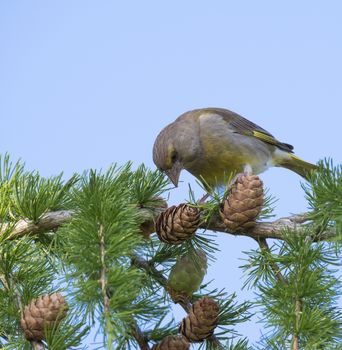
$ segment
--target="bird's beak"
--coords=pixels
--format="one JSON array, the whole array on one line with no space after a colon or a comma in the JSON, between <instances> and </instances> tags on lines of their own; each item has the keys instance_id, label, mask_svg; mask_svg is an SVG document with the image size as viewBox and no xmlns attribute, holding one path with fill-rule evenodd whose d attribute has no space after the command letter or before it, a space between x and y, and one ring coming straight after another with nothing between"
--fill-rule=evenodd
<instances>
[{"instance_id":1,"label":"bird's beak","mask_svg":"<svg viewBox=\"0 0 342 350\"><path fill-rule=\"evenodd\" d=\"M178 161L176 161L171 169L167 170L165 170L165 173L171 181L175 186L176 187L178 187L179 178L181 171L183 168L182 164Z\"/></svg>"}]
</instances>

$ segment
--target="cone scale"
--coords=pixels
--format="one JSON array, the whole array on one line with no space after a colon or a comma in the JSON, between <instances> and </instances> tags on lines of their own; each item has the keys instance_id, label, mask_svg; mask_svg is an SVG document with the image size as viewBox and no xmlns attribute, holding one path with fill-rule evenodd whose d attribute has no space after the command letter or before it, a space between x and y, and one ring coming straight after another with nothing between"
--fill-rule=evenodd
<instances>
[{"instance_id":1,"label":"cone scale","mask_svg":"<svg viewBox=\"0 0 342 350\"><path fill-rule=\"evenodd\" d=\"M219 308L218 304L212 299L207 297L203 297L194 303L187 317L184 318L180 326L180 332L191 342L199 342L204 340L210 337L213 333L216 327L218 322Z\"/></svg>"},{"instance_id":2,"label":"cone scale","mask_svg":"<svg viewBox=\"0 0 342 350\"><path fill-rule=\"evenodd\" d=\"M259 177L255 175L241 175L232 186L227 197L221 205L220 210L220 216L228 230L232 232L239 232L253 228L256 223L256 219L261 211L264 200L263 184Z\"/></svg>"},{"instance_id":3,"label":"cone scale","mask_svg":"<svg viewBox=\"0 0 342 350\"><path fill-rule=\"evenodd\" d=\"M199 226L200 220L200 214L198 209L190 206L186 204L181 204L177 206L172 206L160 214L157 220L155 227L158 236L161 241L165 243L177 245L182 243L186 240L191 238L195 233Z\"/></svg>"},{"instance_id":4,"label":"cone scale","mask_svg":"<svg viewBox=\"0 0 342 350\"><path fill-rule=\"evenodd\" d=\"M175 336L168 336L163 339L160 343L156 344L152 347L152 350L187 350L190 348L190 344L188 340L183 336L179 335Z\"/></svg>"},{"instance_id":5,"label":"cone scale","mask_svg":"<svg viewBox=\"0 0 342 350\"><path fill-rule=\"evenodd\" d=\"M68 309L67 304L63 296L59 293L53 293L53 294L41 296L36 299L34 299L26 306L24 308L20 322L26 339L38 341L45 339L45 335L44 332L46 327L53 326L57 323L57 324L66 316Z\"/></svg>"}]
</instances>

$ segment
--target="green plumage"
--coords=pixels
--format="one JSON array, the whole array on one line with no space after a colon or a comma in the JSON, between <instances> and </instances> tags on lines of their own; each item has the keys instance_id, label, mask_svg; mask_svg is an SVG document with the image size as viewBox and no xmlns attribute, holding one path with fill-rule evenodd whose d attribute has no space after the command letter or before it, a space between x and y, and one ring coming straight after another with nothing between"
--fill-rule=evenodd
<instances>
[{"instance_id":1,"label":"green plumage","mask_svg":"<svg viewBox=\"0 0 342 350\"><path fill-rule=\"evenodd\" d=\"M182 169L186 169L198 179L206 183L211 187L224 184L229 175L240 173L259 174L271 166L284 167L293 171L306 178L311 170L316 170L316 166L300 159L293 154L293 146L278 140L266 130L237 114L228 110L220 108L203 108L184 113L160 132L154 144L153 153L154 162L161 171L165 172L172 182L177 186L180 173Z\"/></svg>"}]
</instances>

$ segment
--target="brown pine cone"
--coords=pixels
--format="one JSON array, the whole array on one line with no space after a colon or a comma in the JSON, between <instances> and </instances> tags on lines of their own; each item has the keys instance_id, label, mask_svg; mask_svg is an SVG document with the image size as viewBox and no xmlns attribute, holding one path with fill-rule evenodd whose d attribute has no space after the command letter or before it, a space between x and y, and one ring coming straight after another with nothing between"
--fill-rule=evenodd
<instances>
[{"instance_id":1,"label":"brown pine cone","mask_svg":"<svg viewBox=\"0 0 342 350\"><path fill-rule=\"evenodd\" d=\"M160 240L166 243L173 244L180 244L191 237L196 231L199 225L200 221L200 214L198 209L190 206L186 204L181 204L177 206L172 206L160 214L158 218L155 226L157 234Z\"/></svg>"},{"instance_id":2,"label":"brown pine cone","mask_svg":"<svg viewBox=\"0 0 342 350\"><path fill-rule=\"evenodd\" d=\"M44 331L46 327L53 326L56 322L57 324L66 316L68 309L67 304L63 296L59 293L53 293L53 294L41 296L36 299L32 300L29 305L25 306L20 322L23 329L26 339L39 341L45 339Z\"/></svg>"},{"instance_id":3,"label":"brown pine cone","mask_svg":"<svg viewBox=\"0 0 342 350\"><path fill-rule=\"evenodd\" d=\"M262 208L264 198L263 195L263 184L259 177L255 175L243 175L238 178L231 188L227 197L221 205L220 211L220 215L226 227L233 232L237 232L250 229L255 226L257 217L260 213Z\"/></svg>"},{"instance_id":4,"label":"brown pine cone","mask_svg":"<svg viewBox=\"0 0 342 350\"><path fill-rule=\"evenodd\" d=\"M197 301L193 304L192 309L189 313L188 316L183 319L180 328L180 332L191 342L203 341L205 339L209 337L213 334L214 330L217 325L219 313L219 306L214 300L207 297L203 297Z\"/></svg>"},{"instance_id":5,"label":"brown pine cone","mask_svg":"<svg viewBox=\"0 0 342 350\"><path fill-rule=\"evenodd\" d=\"M152 350L187 350L190 348L190 344L188 340L184 337L180 335L176 336L168 336L163 339L160 343L156 344L152 347Z\"/></svg>"}]
</instances>

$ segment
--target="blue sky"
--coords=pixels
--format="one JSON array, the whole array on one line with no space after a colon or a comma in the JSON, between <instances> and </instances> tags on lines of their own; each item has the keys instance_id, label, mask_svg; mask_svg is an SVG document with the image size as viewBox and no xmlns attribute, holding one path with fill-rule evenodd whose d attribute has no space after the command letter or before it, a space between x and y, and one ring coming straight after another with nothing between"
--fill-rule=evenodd
<instances>
[{"instance_id":1,"label":"blue sky","mask_svg":"<svg viewBox=\"0 0 342 350\"><path fill-rule=\"evenodd\" d=\"M151 156L152 145L158 132L182 113L193 108L214 106L232 109L258 124L283 141L294 145L296 154L308 161L315 162L324 157L332 157L336 164L342 162L341 118L342 72L342 24L341 19L342 3L336 0L327 2L315 1L178 1L21 1L12 0L0 2L0 89L1 153L8 151L13 158L22 158L29 169L37 169L46 177L63 171L67 175L90 168L105 168L113 162L124 163L131 160L137 165L143 162L154 168ZM217 240L222 251L217 254L218 261L209 269L208 279L215 278L217 287L226 287L229 292L237 291L241 301L253 294L239 291L243 281L240 269L242 252L257 247L252 240L220 234ZM261 175L265 184L278 199L276 211L277 216L305 211L307 207L300 185L301 178L285 169L274 168ZM181 187L171 192L170 203L177 203L188 197L188 183L196 183L190 175L183 173ZM239 329L253 341L259 338L260 326L248 325Z\"/></svg>"}]
</instances>

